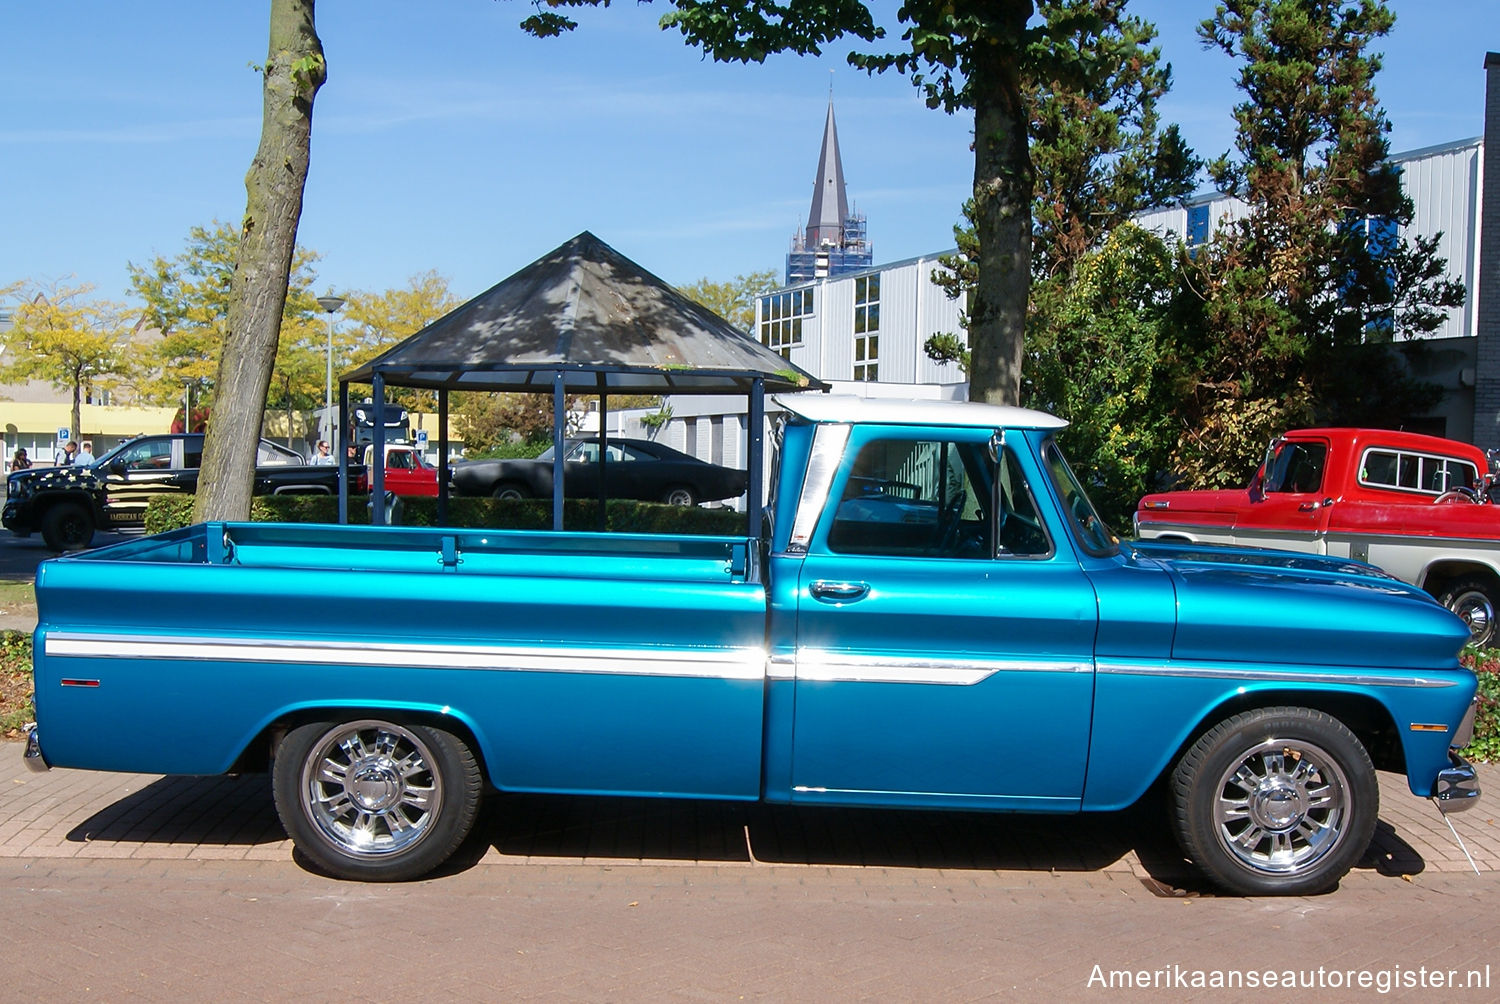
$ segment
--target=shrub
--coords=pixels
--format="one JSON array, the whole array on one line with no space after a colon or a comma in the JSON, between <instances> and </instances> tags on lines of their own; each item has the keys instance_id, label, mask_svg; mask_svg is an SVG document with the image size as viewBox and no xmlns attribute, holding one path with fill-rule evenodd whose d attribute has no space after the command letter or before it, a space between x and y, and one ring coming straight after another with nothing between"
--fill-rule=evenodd
<instances>
[{"instance_id":1,"label":"shrub","mask_svg":"<svg viewBox=\"0 0 1500 1004\"><path fill-rule=\"evenodd\" d=\"M605 530L616 532L663 533L744 536L746 516L733 510L669 506L664 504L626 500L607 501ZM507 500L461 497L449 499L446 526L458 528L511 529L551 529L552 521L550 500ZM259 496L252 500L250 519L255 522L337 523L337 497L314 495ZM145 524L147 532L158 533L190 525L193 497L180 495L153 498L146 509ZM600 530L597 501L570 499L564 502L564 528L583 532ZM408 526L438 527L436 498L409 498L401 500L400 524ZM349 501L349 523L366 524L370 520L367 496L357 496Z\"/></svg>"},{"instance_id":2,"label":"shrub","mask_svg":"<svg viewBox=\"0 0 1500 1004\"><path fill-rule=\"evenodd\" d=\"M22 726L35 719L31 658L32 647L30 634L18 631L6 630L0 633L0 736L7 738L19 738Z\"/></svg>"},{"instance_id":3,"label":"shrub","mask_svg":"<svg viewBox=\"0 0 1500 1004\"><path fill-rule=\"evenodd\" d=\"M1471 760L1493 761L1500 760L1500 649L1466 649L1460 659L1475 672L1479 683L1474 739L1463 753Z\"/></svg>"}]
</instances>

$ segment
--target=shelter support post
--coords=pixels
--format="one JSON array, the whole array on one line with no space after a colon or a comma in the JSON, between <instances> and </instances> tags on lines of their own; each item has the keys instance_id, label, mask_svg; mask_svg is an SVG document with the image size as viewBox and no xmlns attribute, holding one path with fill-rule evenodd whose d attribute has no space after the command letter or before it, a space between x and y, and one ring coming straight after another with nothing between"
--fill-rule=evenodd
<instances>
[{"instance_id":1,"label":"shelter support post","mask_svg":"<svg viewBox=\"0 0 1500 1004\"><path fill-rule=\"evenodd\" d=\"M439 420L438 443L439 460L438 469L438 487L437 520L439 526L448 526L449 472L449 453L448 422L449 393L447 388L442 388L437 391L438 414Z\"/></svg>"},{"instance_id":2,"label":"shelter support post","mask_svg":"<svg viewBox=\"0 0 1500 1004\"><path fill-rule=\"evenodd\" d=\"M765 383L762 378L755 378L752 383L748 405L747 427L747 535L751 538L758 538L761 532L763 499L762 494L764 471L764 407Z\"/></svg>"},{"instance_id":3,"label":"shelter support post","mask_svg":"<svg viewBox=\"0 0 1500 1004\"><path fill-rule=\"evenodd\" d=\"M372 397L373 427L373 438L369 478L371 483L371 525L384 525L386 521L384 490L385 458L385 377L378 369L372 376L373 393Z\"/></svg>"},{"instance_id":4,"label":"shelter support post","mask_svg":"<svg viewBox=\"0 0 1500 1004\"><path fill-rule=\"evenodd\" d=\"M608 465L608 394L601 388L599 396L599 452L600 462L597 530L602 533L607 531L607 509L608 489L607 483Z\"/></svg>"},{"instance_id":5,"label":"shelter support post","mask_svg":"<svg viewBox=\"0 0 1500 1004\"><path fill-rule=\"evenodd\" d=\"M347 382L341 381L339 387L339 406L336 429L331 430L331 437L338 452L339 475L338 480L338 523L345 526L348 522L348 506L350 489L351 467L349 453L350 446L349 429L347 418L349 411L348 405L349 387Z\"/></svg>"},{"instance_id":6,"label":"shelter support post","mask_svg":"<svg viewBox=\"0 0 1500 1004\"><path fill-rule=\"evenodd\" d=\"M558 369L553 376L554 445L553 510L553 530L563 531L564 487L565 462L564 458L565 442L566 408L565 396L566 386L565 373Z\"/></svg>"}]
</instances>

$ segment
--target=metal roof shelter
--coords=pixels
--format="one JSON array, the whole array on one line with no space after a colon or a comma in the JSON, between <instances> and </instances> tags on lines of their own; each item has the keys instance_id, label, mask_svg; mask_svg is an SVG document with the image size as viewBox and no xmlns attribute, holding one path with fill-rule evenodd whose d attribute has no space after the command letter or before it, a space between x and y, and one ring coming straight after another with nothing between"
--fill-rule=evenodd
<instances>
[{"instance_id":1,"label":"metal roof shelter","mask_svg":"<svg viewBox=\"0 0 1500 1004\"><path fill-rule=\"evenodd\" d=\"M753 536L760 526L764 393L826 388L821 382L585 231L340 379L341 420L347 413L349 383L371 384L376 413L374 458L384 456L384 392L386 385L437 389L439 410L439 521L446 520L449 391L551 392L554 399L554 529L562 529L564 400L567 393L597 395L601 398L601 439L606 435L607 398L611 394L745 394L749 397L748 466L751 473L746 506ZM371 473L376 522L383 521L384 465L377 462ZM340 520L347 519L347 496L340 496ZM347 451L341 451L340 464L348 466Z\"/></svg>"}]
</instances>

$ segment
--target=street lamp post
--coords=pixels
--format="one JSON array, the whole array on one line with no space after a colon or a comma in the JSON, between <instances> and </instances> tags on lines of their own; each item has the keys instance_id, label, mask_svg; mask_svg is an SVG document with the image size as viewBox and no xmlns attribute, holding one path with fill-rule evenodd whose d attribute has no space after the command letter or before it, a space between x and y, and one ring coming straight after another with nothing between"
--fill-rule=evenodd
<instances>
[{"instance_id":1,"label":"street lamp post","mask_svg":"<svg viewBox=\"0 0 1500 1004\"><path fill-rule=\"evenodd\" d=\"M343 448L339 444L334 442L332 403L333 347L334 314L345 305L346 300L331 293L317 298L318 305L327 315L327 367L326 371L324 424L320 426L320 437L328 440L332 448L339 449Z\"/></svg>"}]
</instances>

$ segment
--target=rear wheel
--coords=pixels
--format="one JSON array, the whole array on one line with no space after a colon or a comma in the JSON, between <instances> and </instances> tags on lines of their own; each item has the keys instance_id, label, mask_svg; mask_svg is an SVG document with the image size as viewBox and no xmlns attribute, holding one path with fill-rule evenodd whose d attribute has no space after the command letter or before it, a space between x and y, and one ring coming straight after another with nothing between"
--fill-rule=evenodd
<instances>
[{"instance_id":1,"label":"rear wheel","mask_svg":"<svg viewBox=\"0 0 1500 1004\"><path fill-rule=\"evenodd\" d=\"M491 497L496 499L507 500L519 500L531 497L523 486L515 482L502 482L493 489Z\"/></svg>"},{"instance_id":2,"label":"rear wheel","mask_svg":"<svg viewBox=\"0 0 1500 1004\"><path fill-rule=\"evenodd\" d=\"M441 730L377 719L364 719L345 722L319 722L301 726L288 734L278 750L273 767L273 791L279 817L298 849L320 868L335 877L358 880L398 881L422 876L448 859L466 837L476 817L481 791L480 771L473 755L461 739Z\"/></svg>"},{"instance_id":3,"label":"rear wheel","mask_svg":"<svg viewBox=\"0 0 1500 1004\"><path fill-rule=\"evenodd\" d=\"M51 506L43 516L41 530L44 541L49 548L56 551L76 551L86 548L92 540L94 529L93 519L88 509L80 503L62 502Z\"/></svg>"},{"instance_id":4,"label":"rear wheel","mask_svg":"<svg viewBox=\"0 0 1500 1004\"><path fill-rule=\"evenodd\" d=\"M1373 835L1379 806L1375 770L1363 745L1342 723L1322 712L1295 706L1250 711L1227 719L1205 733L1181 758L1171 777L1177 835L1184 852L1218 886L1245 895L1318 893L1333 887L1365 851Z\"/></svg>"},{"instance_id":5,"label":"rear wheel","mask_svg":"<svg viewBox=\"0 0 1500 1004\"><path fill-rule=\"evenodd\" d=\"M1469 576L1455 581L1438 595L1438 600L1463 620L1469 627L1472 644L1482 647L1489 647L1500 639L1500 627L1497 623L1497 608L1500 604L1500 592L1495 581L1475 576Z\"/></svg>"},{"instance_id":6,"label":"rear wheel","mask_svg":"<svg viewBox=\"0 0 1500 1004\"><path fill-rule=\"evenodd\" d=\"M686 507L694 506L697 502L696 495L690 487L678 484L667 489L662 496L662 501L667 504Z\"/></svg>"}]
</instances>

